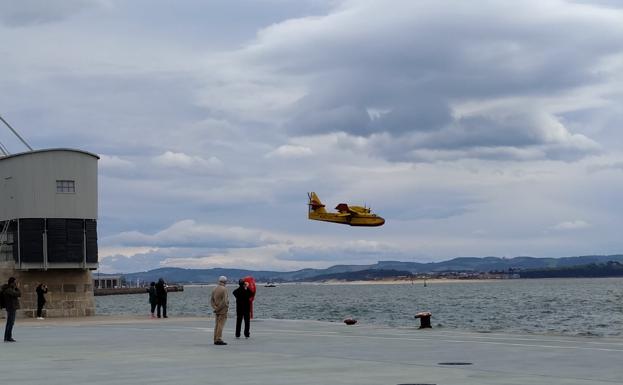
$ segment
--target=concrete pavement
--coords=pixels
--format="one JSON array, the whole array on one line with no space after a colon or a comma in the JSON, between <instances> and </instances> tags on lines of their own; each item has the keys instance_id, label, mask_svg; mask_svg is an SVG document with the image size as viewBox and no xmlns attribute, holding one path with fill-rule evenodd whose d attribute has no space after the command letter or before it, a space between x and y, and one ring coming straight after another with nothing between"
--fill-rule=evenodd
<instances>
[{"instance_id":1,"label":"concrete pavement","mask_svg":"<svg viewBox=\"0 0 623 385\"><path fill-rule=\"evenodd\" d=\"M125 317L90 317L77 319L18 320L13 335L19 342L0 344L0 379L7 384L167 384L377 384L512 384L516 385L543 384L623 384L623 338L570 337L466 332L442 329L397 329L310 321L256 320L252 322L250 339L235 339L233 335L234 321L229 318L224 335L227 346L212 345L213 320L209 318L173 318L157 320Z\"/></svg>"}]
</instances>

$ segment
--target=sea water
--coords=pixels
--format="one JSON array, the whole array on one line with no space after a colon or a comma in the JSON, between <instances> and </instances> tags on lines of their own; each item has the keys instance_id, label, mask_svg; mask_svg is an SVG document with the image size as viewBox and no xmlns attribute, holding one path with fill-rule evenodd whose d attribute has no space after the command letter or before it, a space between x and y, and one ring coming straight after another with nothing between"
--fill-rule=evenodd
<instances>
[{"instance_id":1,"label":"sea water","mask_svg":"<svg viewBox=\"0 0 623 385\"><path fill-rule=\"evenodd\" d=\"M418 327L420 322L413 317L418 312L431 311L433 327L486 332L498 332L598 336L623 336L623 278L604 278L600 279L551 279L430 282L425 286L421 280L402 284L285 284L271 289L258 285L254 308L254 318L297 319L342 322L344 318L353 317L360 323L394 327ZM168 314L172 316L206 316L212 314L209 303L212 286L186 286L183 292L168 293ZM96 296L96 312L100 315L149 315L148 294ZM235 300L231 293L237 286L230 285L230 316L235 313Z\"/></svg>"}]
</instances>

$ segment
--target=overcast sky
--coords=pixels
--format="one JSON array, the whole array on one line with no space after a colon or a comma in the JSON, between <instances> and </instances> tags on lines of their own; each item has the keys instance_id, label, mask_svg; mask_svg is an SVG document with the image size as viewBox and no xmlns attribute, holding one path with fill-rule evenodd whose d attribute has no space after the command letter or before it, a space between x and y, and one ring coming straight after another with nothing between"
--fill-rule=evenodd
<instances>
[{"instance_id":1,"label":"overcast sky","mask_svg":"<svg viewBox=\"0 0 623 385\"><path fill-rule=\"evenodd\" d=\"M76 148L99 154L99 253L101 272L132 272L164 267L276 269L287 270L343 264L368 264L379 260L436 261L462 256L547 257L622 253L623 203L623 10L617 1L526 0L522 1L304 0L133 0L0 0L0 112L34 148ZM369 206L387 221L381 228L360 228L307 220L307 191L315 191L329 209L342 202ZM0 141L14 154L27 149L0 127Z\"/></svg>"}]
</instances>

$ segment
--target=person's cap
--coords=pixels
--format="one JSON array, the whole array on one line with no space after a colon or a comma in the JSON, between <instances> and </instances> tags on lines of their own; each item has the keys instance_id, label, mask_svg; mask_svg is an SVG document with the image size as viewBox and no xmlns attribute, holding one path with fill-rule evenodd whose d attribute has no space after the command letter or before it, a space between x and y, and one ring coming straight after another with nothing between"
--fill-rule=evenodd
<instances>
[{"instance_id":1,"label":"person's cap","mask_svg":"<svg viewBox=\"0 0 623 385\"><path fill-rule=\"evenodd\" d=\"M218 280L220 282L227 282L227 277L225 276L220 276Z\"/></svg>"}]
</instances>

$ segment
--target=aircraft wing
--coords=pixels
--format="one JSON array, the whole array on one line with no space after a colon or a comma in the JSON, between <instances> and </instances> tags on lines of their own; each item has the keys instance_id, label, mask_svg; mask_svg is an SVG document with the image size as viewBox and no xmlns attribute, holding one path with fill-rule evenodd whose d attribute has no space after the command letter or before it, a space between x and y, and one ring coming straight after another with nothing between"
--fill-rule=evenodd
<instances>
[{"instance_id":1,"label":"aircraft wing","mask_svg":"<svg viewBox=\"0 0 623 385\"><path fill-rule=\"evenodd\" d=\"M349 213L351 213L353 215L358 216L356 215L360 215L363 214L359 211L355 210L351 208L349 208Z\"/></svg>"}]
</instances>

